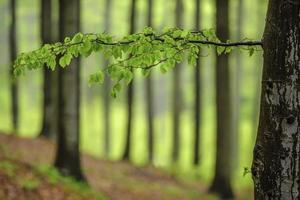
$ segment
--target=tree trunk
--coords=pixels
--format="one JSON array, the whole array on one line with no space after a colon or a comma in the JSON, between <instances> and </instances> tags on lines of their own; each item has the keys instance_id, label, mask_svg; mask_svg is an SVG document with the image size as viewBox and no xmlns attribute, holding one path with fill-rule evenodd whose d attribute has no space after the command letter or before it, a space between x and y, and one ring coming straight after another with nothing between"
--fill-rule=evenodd
<instances>
[{"instance_id":1,"label":"tree trunk","mask_svg":"<svg viewBox=\"0 0 300 200\"><path fill-rule=\"evenodd\" d=\"M108 158L109 156L110 149L111 135L110 116L110 112L111 112L110 108L110 104L111 96L110 97L111 84L110 80L108 76L105 76L104 83L104 95L103 93L104 99L104 143L105 141L104 147L105 157ZM106 32L110 32L110 27L111 19L110 21L111 2L113 0L106 0L105 15L104 13L105 19L105 30ZM106 60L105 59L104 66L104 67L108 66L109 62Z\"/></svg>"},{"instance_id":2,"label":"tree trunk","mask_svg":"<svg viewBox=\"0 0 300 200\"><path fill-rule=\"evenodd\" d=\"M233 198L233 194L231 185L232 167L232 116L231 101L230 78L229 59L228 55L224 55L224 54L217 57L216 64L216 91L217 113L217 137L216 135L217 143L216 156L215 175L210 191L217 193L221 197L225 199L229 199ZM217 0L217 35L221 40L226 41L229 37L229 0Z\"/></svg>"},{"instance_id":3,"label":"tree trunk","mask_svg":"<svg viewBox=\"0 0 300 200\"><path fill-rule=\"evenodd\" d=\"M300 101L299 77L300 73L300 5L299 1L276 0L270 0L269 3L266 25L263 39L264 57L264 61L260 116L258 134L254 152L254 158L252 168L252 172L255 188L255 199L259 200L272 199L279 199L286 200L299 199L300 195L300 173L299 169L300 147L300 119L299 115Z\"/></svg>"},{"instance_id":4,"label":"tree trunk","mask_svg":"<svg viewBox=\"0 0 300 200\"><path fill-rule=\"evenodd\" d=\"M130 158L131 149L132 127L132 120L133 108L134 88L134 83L132 80L131 82L128 86L127 95L127 121L127 128L125 144L125 150L123 156L123 160L129 160ZM136 4L136 0L132 0L131 2L131 6L130 25L130 34L132 34L135 32L136 28L135 22Z\"/></svg>"},{"instance_id":5,"label":"tree trunk","mask_svg":"<svg viewBox=\"0 0 300 200\"><path fill-rule=\"evenodd\" d=\"M180 146L180 120L182 100L181 95L182 97L181 86L181 75L180 77L181 69L181 65L179 64L178 63L174 70L173 79L173 131L173 152L172 156L173 160L175 163L179 160ZM175 21L176 25L178 28L182 28L183 22L182 18L183 14L183 4L182 0L176 0L176 4L175 15L176 16Z\"/></svg>"},{"instance_id":6,"label":"tree trunk","mask_svg":"<svg viewBox=\"0 0 300 200\"><path fill-rule=\"evenodd\" d=\"M39 135L44 137L54 139L57 133L57 122L56 118L57 114L57 80L57 72L51 72L53 71L45 67L43 74L44 78L43 87L43 92L44 96L43 103L43 114L42 129ZM41 30L42 44L48 44L53 42L52 29L52 0L41 0Z\"/></svg>"},{"instance_id":7,"label":"tree trunk","mask_svg":"<svg viewBox=\"0 0 300 200\"><path fill-rule=\"evenodd\" d=\"M202 111L201 106L201 98L200 100L201 94L200 95L201 89L201 85L200 78L201 80L200 69L200 60L198 57L195 70L194 88L195 86L195 101L194 124L195 127L194 132L195 136L194 141L195 139L194 148L194 165L199 165L200 159L200 155L199 157L200 151L200 140L201 112ZM195 21L195 26L196 30L200 30L200 5L201 1L200 0L196 0L195 2L196 6Z\"/></svg>"},{"instance_id":8,"label":"tree trunk","mask_svg":"<svg viewBox=\"0 0 300 200\"><path fill-rule=\"evenodd\" d=\"M9 35L10 55L10 60L12 64L15 60L17 56L17 52L16 23L16 0L10 0L10 11L11 21L9 29ZM17 81L14 77L13 71L13 67L11 65L10 69L11 91L11 102L12 122L14 131L17 131L19 123L19 119L18 98L18 86Z\"/></svg>"},{"instance_id":9,"label":"tree trunk","mask_svg":"<svg viewBox=\"0 0 300 200\"><path fill-rule=\"evenodd\" d=\"M255 142L257 131L258 126L259 122L259 117L260 105L260 98L261 90L260 86L262 75L262 68L259 67L258 69L254 69L255 73L258 74L255 78L254 81L254 88L255 88L253 101L252 108L253 106L251 118L252 126L251 125L252 131L251 131L253 138L252 136L252 141ZM261 4L261 0L257 0L256 3L258 6L258 13L256 17L257 25L257 26L262 27L264 26L264 20L266 15L265 10L265 5L267 4L267 0L262 3ZM262 57L260 57L256 60L255 65L258 66L262 66Z\"/></svg>"},{"instance_id":10,"label":"tree trunk","mask_svg":"<svg viewBox=\"0 0 300 200\"><path fill-rule=\"evenodd\" d=\"M154 114L153 95L153 83L151 74L150 73L146 80L146 95L147 108L147 112L148 132L148 158L149 162L152 162L153 160L154 146L154 120L153 122ZM148 15L147 24L150 28L151 27L153 26L152 22L153 14L153 0L148 0Z\"/></svg>"},{"instance_id":11,"label":"tree trunk","mask_svg":"<svg viewBox=\"0 0 300 200\"><path fill-rule=\"evenodd\" d=\"M65 69L59 68L59 103L58 128L59 132L58 139L58 148L56 156L55 166L62 172L62 174L71 176L79 180L84 180L81 170L79 146L79 102L80 97L79 84L79 60L74 58L69 67ZM73 35L79 31L80 11L80 0L59 0L60 20L60 40L63 41L65 37Z\"/></svg>"},{"instance_id":12,"label":"tree trunk","mask_svg":"<svg viewBox=\"0 0 300 200\"><path fill-rule=\"evenodd\" d=\"M240 119L240 114L241 100L242 70L242 61L240 52L236 52L236 63L234 79L234 98L233 103L234 101L233 114L233 123L232 142L233 149L232 150L233 154L232 159L233 157L233 169L236 169L239 165L239 148L238 150L239 145L239 141ZM243 23L243 0L238 0L237 4L237 15L236 28L237 26L236 33L236 41L241 41L242 39Z\"/></svg>"}]
</instances>

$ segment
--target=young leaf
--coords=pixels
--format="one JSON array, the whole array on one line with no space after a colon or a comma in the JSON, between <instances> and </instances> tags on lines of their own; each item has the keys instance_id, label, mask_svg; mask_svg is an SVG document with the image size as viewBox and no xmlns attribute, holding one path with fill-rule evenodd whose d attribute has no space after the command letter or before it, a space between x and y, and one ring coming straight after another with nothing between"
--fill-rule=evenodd
<instances>
[{"instance_id":1,"label":"young leaf","mask_svg":"<svg viewBox=\"0 0 300 200\"><path fill-rule=\"evenodd\" d=\"M81 42L83 38L83 34L81 33L77 33L72 39L72 43L77 43Z\"/></svg>"}]
</instances>

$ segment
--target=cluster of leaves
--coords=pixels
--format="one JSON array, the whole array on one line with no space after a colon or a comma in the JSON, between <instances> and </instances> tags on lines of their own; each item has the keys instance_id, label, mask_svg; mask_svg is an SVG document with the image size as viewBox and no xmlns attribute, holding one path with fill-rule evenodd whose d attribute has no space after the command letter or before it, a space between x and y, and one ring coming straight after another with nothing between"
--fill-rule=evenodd
<instances>
[{"instance_id":1,"label":"cluster of leaves","mask_svg":"<svg viewBox=\"0 0 300 200\"><path fill-rule=\"evenodd\" d=\"M147 27L141 32L126 36L120 39L116 39L107 33L93 34L87 34L77 33L73 38L67 37L64 41L53 44L47 44L37 50L27 53L21 54L16 60L14 64L14 71L16 76L23 74L28 70L38 69L46 66L54 71L57 66L57 60L62 69L70 64L73 58L80 56L87 57L93 53L101 52L106 58L110 60L110 64L104 68L100 69L90 76L89 83L102 83L106 74L115 82L112 92L113 97L121 88L121 82L123 81L129 84L133 78L135 70L141 70L142 74L147 76L153 67L158 67L162 73L165 73L174 67L176 63L181 63L186 57L190 65L195 65L201 49L215 47L218 54L229 53L235 48L243 46L243 49L248 50L251 56L260 46L247 40L245 43L230 43L230 41L223 43L217 37L215 31L211 29L199 31L191 31L174 28L165 28L162 33L156 33L151 27Z\"/></svg>"}]
</instances>

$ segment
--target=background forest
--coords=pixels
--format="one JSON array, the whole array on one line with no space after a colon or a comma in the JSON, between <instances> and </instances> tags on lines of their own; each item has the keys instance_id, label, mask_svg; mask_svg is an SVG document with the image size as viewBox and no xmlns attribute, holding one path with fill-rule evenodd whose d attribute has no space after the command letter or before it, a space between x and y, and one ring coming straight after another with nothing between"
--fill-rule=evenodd
<instances>
[{"instance_id":1,"label":"background forest","mask_svg":"<svg viewBox=\"0 0 300 200\"><path fill-rule=\"evenodd\" d=\"M182 64L179 83L181 93L173 94L173 73L162 74L157 68L151 73L153 90L154 150L152 163L155 167L162 168L180 178L195 181L200 180L208 186L214 176L214 168L216 160L216 122L215 55L213 51L201 52L200 63L200 100L201 110L199 164L194 164L194 150L195 100L194 77L195 69L186 63ZM111 97L109 101L109 121L106 117L105 110L105 93L107 89L102 85L89 85L88 79L89 75L98 69L105 67L106 62L102 56L97 55L81 59L80 76L81 80L80 131L80 147L81 151L99 158L114 161L122 160L126 138L127 107L126 98L126 88L122 90L115 99ZM244 176L245 168L251 168L252 152L257 129L259 106L260 82L262 63L262 52L257 52L250 58L247 52L235 51L229 55L230 63L232 113L234 120L232 135L234 154L232 161L234 173L232 179L233 186L237 191L243 188L248 188L252 186L251 174ZM19 121L17 129L13 128L11 106L11 84L12 80L9 74L11 63L10 59L9 28L11 21L9 0L0 0L0 130L4 133L15 133L19 136L33 138L39 135L42 127L43 105L43 70L28 73L18 79L18 97ZM116 36L128 35L130 24L130 0L108 0L111 4L108 12L105 0L81 0L81 33L108 32ZM242 40L246 36L251 39L261 39L267 4L267 0L230 0L230 21L228 25L230 29L230 37L232 41ZM141 74L136 74L134 85L135 89L133 105L131 154L130 159L133 165L141 167L149 164L148 158L147 99L145 79ZM17 49L18 53L24 52L39 48L41 44L40 21L40 0L21 0L16 3ZM175 0L153 0L153 28L161 30L165 27L176 27L176 20ZM201 0L200 28L216 28L216 6L214 1L208 0ZM175 163L172 158L173 117L174 111L172 105L173 99L180 99L180 105L181 109L175 110L180 122L178 133L180 134L179 159ZM182 12L182 28L189 29L195 29L195 0L184 0ZM136 31L141 31L147 24L147 13L148 5L146 0L137 0L135 21L136 25ZM105 150L105 128L104 123L108 121L110 125L110 150L108 155ZM55 14L53 24L57 23L59 17ZM53 9L57 9L58 4L55 0ZM57 34L55 28L51 28L50 32Z\"/></svg>"}]
</instances>

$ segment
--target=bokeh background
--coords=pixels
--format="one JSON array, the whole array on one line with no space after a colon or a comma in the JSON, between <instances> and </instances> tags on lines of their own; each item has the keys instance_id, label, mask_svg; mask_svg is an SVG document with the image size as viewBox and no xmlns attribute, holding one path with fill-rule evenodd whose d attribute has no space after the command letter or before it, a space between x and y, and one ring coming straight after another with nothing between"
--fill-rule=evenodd
<instances>
[{"instance_id":1,"label":"bokeh background","mask_svg":"<svg viewBox=\"0 0 300 200\"><path fill-rule=\"evenodd\" d=\"M154 165L173 171L180 176L193 179L201 179L209 183L213 177L215 160L216 111L215 98L215 53L208 51L202 52L201 63L201 96L203 111L201 115L201 163L197 168L193 164L193 116L194 108L193 97L194 93L193 86L193 67L185 63L182 69L183 106L180 118L182 126L180 132L181 138L180 160L176 166L171 162L172 112L171 106L172 98L172 73L161 74L158 69L152 74L154 78L155 103L155 142ZM235 52L230 55L230 64L232 80L232 93L235 116L238 146L235 151L234 187L249 187L252 183L250 175L243 176L244 168L251 166L252 152L255 139L259 108L260 81L262 65L262 52L257 52L251 57L245 52ZM82 151L102 158L104 154L103 127L103 87L98 85L88 86L88 76L105 65L102 55L95 55L88 58L81 59L81 147ZM42 106L42 71L34 71L19 79L19 95L20 123L18 131L19 135L26 137L36 137L41 128ZM11 120L10 103L10 85L9 70L10 66L9 57L8 30L10 21L9 10L9 2L5 0L0 0L0 131L8 133L13 132ZM241 15L238 14L238 0L230 0L230 31L232 41L241 38L260 39L262 35L267 4L267 0L242 0L243 4ZM17 4L17 43L19 53L29 51L40 47L41 43L40 28L40 0L19 0ZM137 73L133 121L132 163L139 166L146 164L147 159L147 138L145 81L141 75ZM111 117L112 135L110 159L117 160L121 157L124 146L126 115L126 106L125 91L123 90L116 99L111 98ZM84 33L104 31L104 0L81 0L81 26ZM111 33L117 37L128 34L129 28L130 0L113 0L111 14ZM167 26L172 27L175 23L175 0L154 0L154 28L160 30ZM215 28L215 3L211 0L202 0L201 9L201 28ZM184 28L193 30L195 6L193 0L184 0ZM138 0L137 13L136 19L138 30L142 30L146 24L147 2L143 0ZM242 23L238 25L238 18Z\"/></svg>"}]
</instances>

